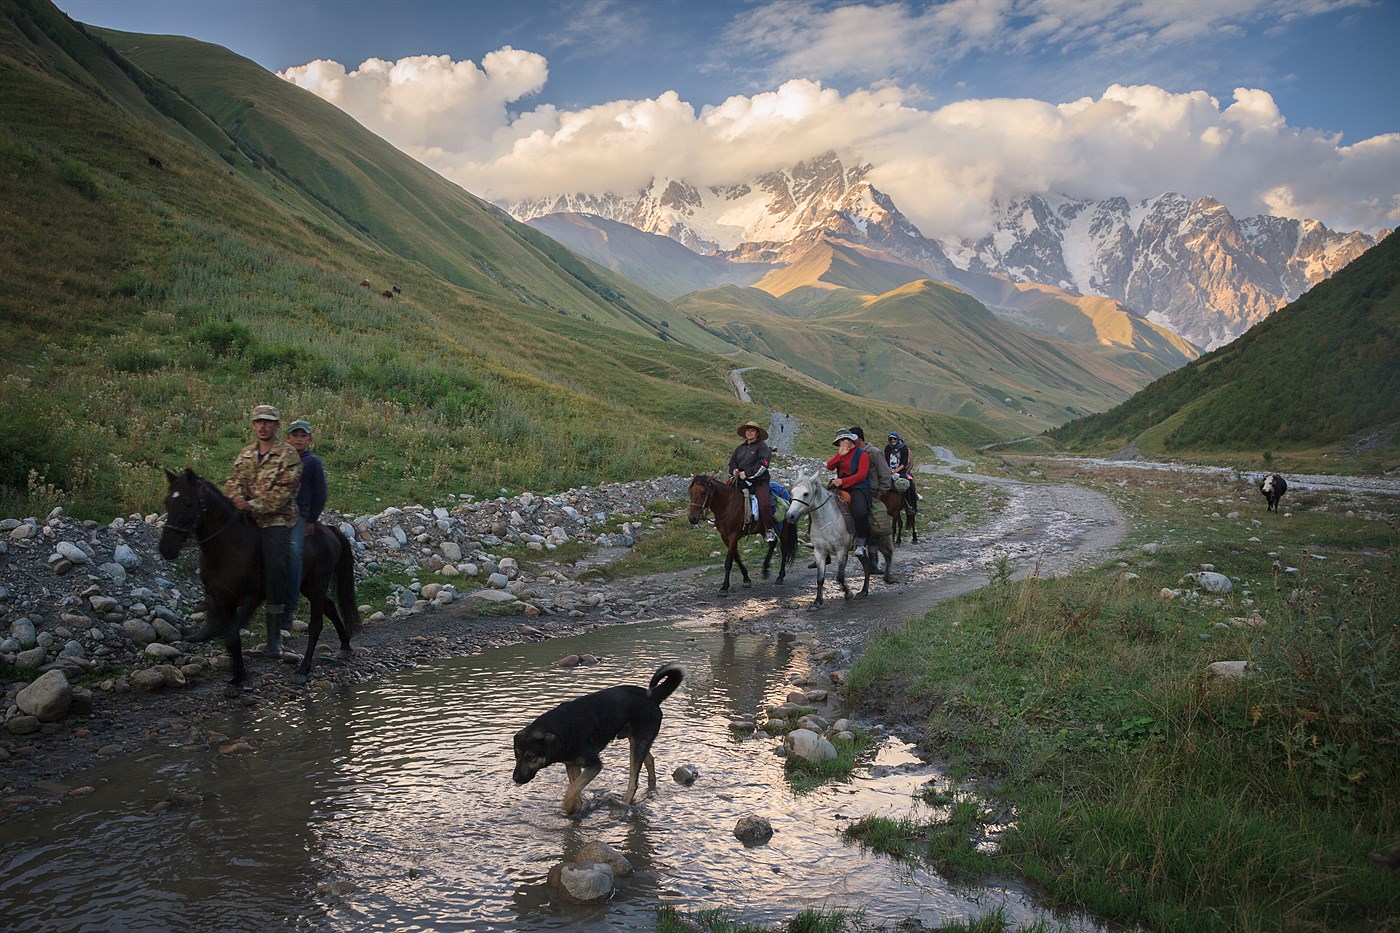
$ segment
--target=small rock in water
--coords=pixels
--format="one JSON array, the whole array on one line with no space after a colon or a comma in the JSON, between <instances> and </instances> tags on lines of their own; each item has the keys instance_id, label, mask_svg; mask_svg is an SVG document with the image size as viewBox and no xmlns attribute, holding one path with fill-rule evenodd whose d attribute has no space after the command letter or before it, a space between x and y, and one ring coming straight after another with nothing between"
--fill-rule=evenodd
<instances>
[{"instance_id":1,"label":"small rock in water","mask_svg":"<svg viewBox=\"0 0 1400 933\"><path fill-rule=\"evenodd\" d=\"M757 816L747 816L738 820L733 831L736 838L747 846L766 844L774 834L771 824L767 819Z\"/></svg>"}]
</instances>

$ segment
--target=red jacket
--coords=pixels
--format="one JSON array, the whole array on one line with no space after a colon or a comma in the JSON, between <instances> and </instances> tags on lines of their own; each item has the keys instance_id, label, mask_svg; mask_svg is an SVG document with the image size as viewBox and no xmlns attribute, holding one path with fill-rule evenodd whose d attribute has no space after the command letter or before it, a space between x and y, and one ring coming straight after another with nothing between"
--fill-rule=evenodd
<instances>
[{"instance_id":1,"label":"red jacket","mask_svg":"<svg viewBox=\"0 0 1400 933\"><path fill-rule=\"evenodd\" d=\"M870 456L860 448L854 448L845 455L838 454L832 457L826 464L826 469L835 469L838 475L839 483L843 489L848 489L867 486L867 476L870 465ZM856 468L852 472L851 461L858 456Z\"/></svg>"}]
</instances>

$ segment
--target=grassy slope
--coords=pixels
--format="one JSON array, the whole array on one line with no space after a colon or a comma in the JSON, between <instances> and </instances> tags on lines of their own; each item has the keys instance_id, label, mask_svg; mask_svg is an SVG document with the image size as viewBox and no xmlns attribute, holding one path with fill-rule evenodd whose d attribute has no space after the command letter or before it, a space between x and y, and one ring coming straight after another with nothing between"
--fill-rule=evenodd
<instances>
[{"instance_id":1,"label":"grassy slope","mask_svg":"<svg viewBox=\"0 0 1400 933\"><path fill-rule=\"evenodd\" d=\"M1247 451L1309 451L1353 444L1359 437L1374 436L1379 445L1363 463L1384 470L1400 463L1395 427L1400 420L1400 239L1391 235L1332 278L1251 329L1238 340L1161 379L1112 410L1075 421L1049 432L1054 439L1077 451L1106 451L1135 439L1145 454L1199 455L1219 459L1222 455ZM1356 450L1333 452L1344 464L1357 462ZM1312 459L1313 467L1339 466Z\"/></svg>"},{"instance_id":2,"label":"grassy slope","mask_svg":"<svg viewBox=\"0 0 1400 933\"><path fill-rule=\"evenodd\" d=\"M0 201L0 381L7 401L0 418L8 442L0 453L0 512L41 515L55 504L97 519L158 508L163 484L156 466L186 464L218 478L247 436L246 410L269 400L318 424L318 447L330 467L338 506L364 510L378 501L425 501L453 492L491 493L503 484L543 489L714 466L731 448L732 425L762 412L734 401L723 376L731 362L657 338L648 329L618 330L588 320L601 297L593 289L572 290L569 273L551 272L535 294L580 301L568 308L530 304L495 289L477 292L395 254L275 172L262 170L192 106L143 78L185 122L163 131L121 103L140 89L98 89L78 79L80 59L113 60L54 10L1 1L0 174L6 193ZM839 410L854 420L873 411L863 403L774 374L776 406L813 422ZM548 268L549 256L504 221L487 245ZM357 286L362 277L403 287L392 302ZM506 266L500 280L534 282L527 266ZM982 427L951 428L991 439ZM799 403L780 403L787 385ZM29 41L21 24L44 40ZM153 152L165 167L146 164Z\"/></svg>"},{"instance_id":3,"label":"grassy slope","mask_svg":"<svg viewBox=\"0 0 1400 933\"><path fill-rule=\"evenodd\" d=\"M927 861L1031 879L1054 905L1150 930L1394 930L1400 897L1393 870L1372 864L1368 855L1400 843L1400 747L1397 743L1400 587L1395 534L1400 507L1390 495L1367 499L1346 493L1301 493L1271 515L1251 484L1234 479L1116 472L1095 476L1053 461L1027 461L1020 475L1089 483L1118 500L1132 518L1134 536L1117 560L1069 578L1011 581L991 566L989 586L873 642L851 673L853 699L923 728L925 746L953 759L953 774L996 778L999 800L977 801L984 816L951 850L928 851ZM1181 579L1207 561L1235 581L1231 594L1199 594ZM1000 851L986 855L983 834L1009 800L1017 810ZM1220 660L1247 660L1250 677L1237 683L1212 680L1205 668Z\"/></svg>"},{"instance_id":4,"label":"grassy slope","mask_svg":"<svg viewBox=\"0 0 1400 933\"><path fill-rule=\"evenodd\" d=\"M794 286L787 296L800 295L809 302L801 308L758 289L716 289L685 296L676 305L691 316L730 335L741 346L776 359L846 391L985 421L1010 432L1035 431L1081 412L1111 405L1140 386L1142 374L1116 365L1082 347L1020 329L993 316L980 303L952 287L920 279L874 297L854 289L827 287L814 302L818 288Z\"/></svg>"},{"instance_id":5,"label":"grassy slope","mask_svg":"<svg viewBox=\"0 0 1400 933\"><path fill-rule=\"evenodd\" d=\"M622 279L586 263L433 172L367 131L341 110L222 48L180 37L135 35L107 30L93 30L134 63L176 87L216 121L240 148L278 177L330 211L334 217L386 251L421 263L435 274L477 292L578 315L634 332L656 334L664 321L667 335L691 344L708 339L665 302Z\"/></svg>"}]
</instances>

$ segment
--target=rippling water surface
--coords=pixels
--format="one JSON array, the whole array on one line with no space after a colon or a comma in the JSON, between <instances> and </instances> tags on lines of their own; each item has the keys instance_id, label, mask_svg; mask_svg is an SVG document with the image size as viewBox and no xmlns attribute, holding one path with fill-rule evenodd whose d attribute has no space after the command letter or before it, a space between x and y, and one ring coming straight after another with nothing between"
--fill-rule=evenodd
<instances>
[{"instance_id":1,"label":"rippling water surface","mask_svg":"<svg viewBox=\"0 0 1400 933\"><path fill-rule=\"evenodd\" d=\"M220 731L247 738L256 751L231 757L173 747L95 771L82 778L98 788L91 796L0 824L0 928L19 930L640 930L653 928L658 904L689 910L729 906L750 923L774 923L808 907L863 907L872 922L917 917L932 925L1002 907L1013 924L1042 916L1016 891L993 886L954 891L936 874L907 868L842 841L839 830L851 819L871 813L931 815L912 795L936 774L900 743L888 742L854 780L795 796L770 741L732 738L726 720L782 700L803 662L789 640L725 635L709 619L603 628L586 635L500 649L408 670L331 696L309 698L259 717L213 724ZM556 764L521 789L511 784L511 734L558 701L618 683L645 684L657 666L682 662L690 677L664 705L666 719L655 749L659 784L630 811L619 804L626 785L626 742L610 745L581 819L559 812L566 775ZM592 839L605 841L624 853L637 868L609 903L591 908L562 904L544 884L549 868ZM770 819L776 832L769 845L745 849L731 834L737 819L754 813ZM603 665L561 672L549 662L573 651L602 655ZM202 795L203 805L151 813L150 807L173 791ZM683 763L697 766L701 779L688 788L672 782L670 772Z\"/></svg>"}]
</instances>

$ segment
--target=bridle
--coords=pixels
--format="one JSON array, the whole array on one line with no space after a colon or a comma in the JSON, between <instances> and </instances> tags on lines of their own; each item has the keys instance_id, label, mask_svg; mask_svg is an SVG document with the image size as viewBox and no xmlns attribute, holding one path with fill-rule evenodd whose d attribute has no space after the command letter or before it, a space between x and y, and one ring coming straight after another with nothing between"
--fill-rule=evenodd
<instances>
[{"instance_id":1,"label":"bridle","mask_svg":"<svg viewBox=\"0 0 1400 933\"><path fill-rule=\"evenodd\" d=\"M705 492L701 500L697 505L692 498L690 509L697 509L699 514L703 516L704 512L708 509L711 509L711 500L714 492L715 482L712 478L707 476L702 479L698 478L692 481L689 488L692 489L698 485L703 486Z\"/></svg>"},{"instance_id":2,"label":"bridle","mask_svg":"<svg viewBox=\"0 0 1400 933\"><path fill-rule=\"evenodd\" d=\"M808 500L800 499L794 494L791 501L802 503L807 510L807 515L811 516L816 512L827 505L835 501L836 496L829 494L818 503L813 506ZM811 488L813 492L817 491L819 487L813 484Z\"/></svg>"},{"instance_id":3,"label":"bridle","mask_svg":"<svg viewBox=\"0 0 1400 933\"><path fill-rule=\"evenodd\" d=\"M239 515L235 514L227 517L224 523L213 532L201 538L197 536L197 528L173 524L167 521L165 525L166 529L180 534L188 538L193 538L196 544L200 546L211 540L232 525L237 519ZM202 485L196 495L197 510L194 525L197 525L200 519L206 511Z\"/></svg>"}]
</instances>

